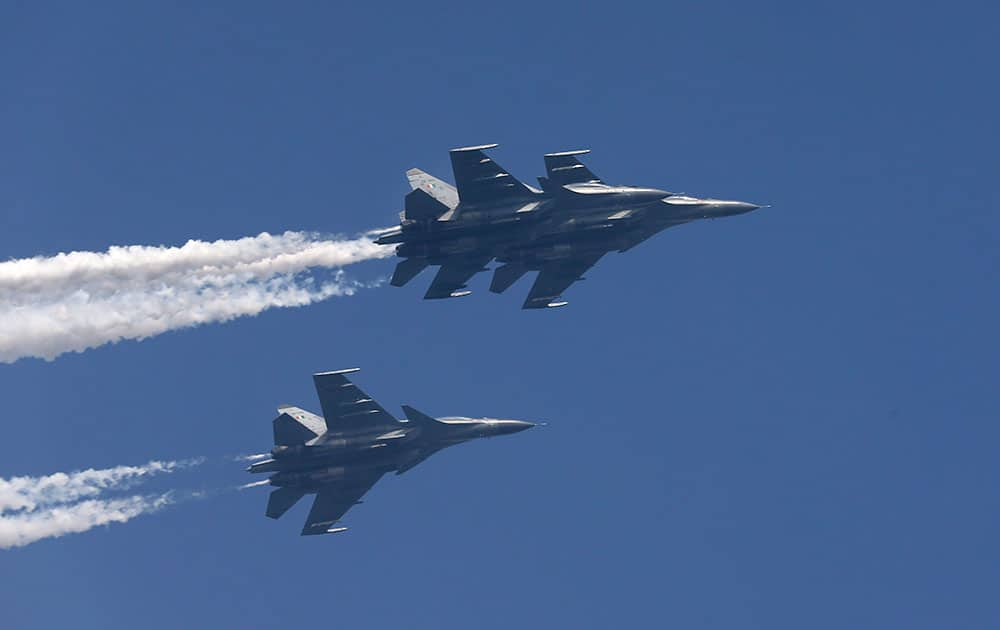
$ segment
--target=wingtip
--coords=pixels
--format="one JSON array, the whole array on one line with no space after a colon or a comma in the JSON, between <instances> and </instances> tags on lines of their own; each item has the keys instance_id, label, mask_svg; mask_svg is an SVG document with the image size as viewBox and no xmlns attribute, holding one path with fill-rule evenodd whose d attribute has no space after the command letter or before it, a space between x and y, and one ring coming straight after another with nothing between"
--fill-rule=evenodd
<instances>
[{"instance_id":1,"label":"wingtip","mask_svg":"<svg viewBox=\"0 0 1000 630\"><path fill-rule=\"evenodd\" d=\"M338 370L314 373L313 376L322 376L353 373L359 371L360 371L361 367L356 367L352 368Z\"/></svg>"},{"instance_id":2,"label":"wingtip","mask_svg":"<svg viewBox=\"0 0 1000 630\"><path fill-rule=\"evenodd\" d=\"M544 154L544 157L564 157L580 155L588 154L592 151L589 149L581 149L577 150L573 150L558 152Z\"/></svg>"},{"instance_id":3,"label":"wingtip","mask_svg":"<svg viewBox=\"0 0 1000 630\"><path fill-rule=\"evenodd\" d=\"M498 147L499 146L496 142L491 144L488 144L472 146L461 147L450 149L450 153L454 153L467 152L481 150L486 150Z\"/></svg>"}]
</instances>

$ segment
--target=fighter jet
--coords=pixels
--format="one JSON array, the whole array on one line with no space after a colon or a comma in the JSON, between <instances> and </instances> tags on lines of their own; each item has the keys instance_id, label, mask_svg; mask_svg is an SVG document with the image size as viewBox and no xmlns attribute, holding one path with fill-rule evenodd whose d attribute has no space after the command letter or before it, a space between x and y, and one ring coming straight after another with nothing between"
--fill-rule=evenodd
<instances>
[{"instance_id":1,"label":"fighter jet","mask_svg":"<svg viewBox=\"0 0 1000 630\"><path fill-rule=\"evenodd\" d=\"M412 190L406 197L399 227L381 234L375 241L381 244L398 244L396 254L405 259L397 265L390 284L401 287L430 265L441 265L425 296L425 300L468 296L467 282L494 259L501 264L494 271L490 291L501 294L529 271L539 272L522 308L535 309L565 306L561 294L610 251L626 251L667 228L700 219L725 217L749 212L761 206L746 202L694 197L653 188L607 184L578 159L590 150L569 151L544 155L547 177L538 177L539 189L519 181L484 152L499 145L493 144L454 149L450 152L456 187L415 168L406 172Z\"/></svg>"},{"instance_id":2,"label":"fighter jet","mask_svg":"<svg viewBox=\"0 0 1000 630\"><path fill-rule=\"evenodd\" d=\"M346 377L360 368L317 373L313 376L323 413L321 417L294 406L279 406L279 416L273 421L274 447L267 459L253 463L247 470L252 473L270 473L269 483L277 488L270 495L265 516L278 519L307 493L316 495L301 535L313 535L344 532L348 528L337 526L340 520L386 472L394 471L398 475L408 471L441 449L474 439L516 433L535 426L533 422L505 419L453 417L433 418L409 406L402 406L408 421L399 421Z\"/></svg>"}]
</instances>

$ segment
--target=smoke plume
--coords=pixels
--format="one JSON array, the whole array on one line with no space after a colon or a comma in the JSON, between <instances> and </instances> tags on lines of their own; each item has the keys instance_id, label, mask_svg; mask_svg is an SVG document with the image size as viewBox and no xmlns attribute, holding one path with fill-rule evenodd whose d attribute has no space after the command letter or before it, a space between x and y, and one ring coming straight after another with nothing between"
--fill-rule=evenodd
<instances>
[{"instance_id":1,"label":"smoke plume","mask_svg":"<svg viewBox=\"0 0 1000 630\"><path fill-rule=\"evenodd\" d=\"M104 469L92 469L34 477L26 476L0 480L0 549L23 546L42 539L86 531L100 525L126 522L139 515L156 511L176 501L173 492L155 494L109 497L105 495L130 489L151 477L195 466L203 462L201 458L175 461L152 461L140 466L120 466Z\"/></svg>"},{"instance_id":2,"label":"smoke plume","mask_svg":"<svg viewBox=\"0 0 1000 630\"><path fill-rule=\"evenodd\" d=\"M144 496L138 495L106 500L93 499L62 506L53 506L40 511L17 513L12 515L0 514L0 548L6 549L27 545L42 539L63 536L67 534L83 532L100 525L126 522L139 515L156 511L171 503L170 492L157 495Z\"/></svg>"},{"instance_id":3,"label":"smoke plume","mask_svg":"<svg viewBox=\"0 0 1000 630\"><path fill-rule=\"evenodd\" d=\"M255 315L270 308L303 306L338 295L352 295L361 285L345 278L340 271L321 281L305 272L315 268L340 268L361 261L390 256L393 248L373 244L370 232L356 239L332 240L301 232L287 232L279 235L264 233L254 237L210 242L192 240L179 247L157 246L115 246L104 252L72 252L0 263L0 362L12 362L24 357L54 358L63 353L83 350L126 339L143 339L171 330Z\"/></svg>"}]
</instances>

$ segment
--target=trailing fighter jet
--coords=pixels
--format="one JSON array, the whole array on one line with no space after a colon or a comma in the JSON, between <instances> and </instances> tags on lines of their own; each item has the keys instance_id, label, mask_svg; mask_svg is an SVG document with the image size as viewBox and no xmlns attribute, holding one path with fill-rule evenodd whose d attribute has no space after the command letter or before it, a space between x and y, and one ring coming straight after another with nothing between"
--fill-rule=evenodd
<instances>
[{"instance_id":1,"label":"trailing fighter jet","mask_svg":"<svg viewBox=\"0 0 1000 630\"><path fill-rule=\"evenodd\" d=\"M502 264L495 269L490 290L500 294L531 270L539 273L522 308L531 309L565 306L562 293L609 251L626 251L667 228L696 220L742 214L761 207L752 203L692 197L653 188L613 185L604 182L577 158L590 150L545 154L546 177L538 178L540 189L521 182L483 152L498 145L494 144L454 149L450 152L456 187L415 168L406 172L412 191L405 197L405 209L400 215L400 226L379 236L377 244L398 244L396 254L405 259L397 265L390 284L401 287L430 265L441 265L424 298L437 299L469 295L465 283L494 259Z\"/></svg>"},{"instance_id":2,"label":"trailing fighter jet","mask_svg":"<svg viewBox=\"0 0 1000 630\"><path fill-rule=\"evenodd\" d=\"M441 449L473 439L515 433L533 427L534 423L517 420L455 417L432 418L409 406L402 406L408 421L398 421L345 376L360 369L354 368L317 374L313 376L323 413L323 418L294 406L279 406L279 415L273 422L274 446L268 459L253 463L247 470L252 473L271 473L269 483L277 488L270 495L266 510L267 517L278 519L306 494L317 494L301 534L312 535L343 532L347 529L336 524L386 472L395 471L397 475L409 470Z\"/></svg>"}]
</instances>

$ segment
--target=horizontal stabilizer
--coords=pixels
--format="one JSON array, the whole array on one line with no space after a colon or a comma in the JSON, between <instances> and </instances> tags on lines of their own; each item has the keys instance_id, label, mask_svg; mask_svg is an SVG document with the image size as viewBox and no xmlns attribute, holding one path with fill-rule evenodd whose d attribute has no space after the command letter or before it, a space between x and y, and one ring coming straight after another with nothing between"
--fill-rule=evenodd
<instances>
[{"instance_id":1,"label":"horizontal stabilizer","mask_svg":"<svg viewBox=\"0 0 1000 630\"><path fill-rule=\"evenodd\" d=\"M284 487L275 490L270 494L266 510L266 516L273 519L278 519L293 506L299 500L303 497L306 493L296 488Z\"/></svg>"},{"instance_id":2,"label":"horizontal stabilizer","mask_svg":"<svg viewBox=\"0 0 1000 630\"><path fill-rule=\"evenodd\" d=\"M496 293L501 293L510 287L526 273L529 271L528 268L518 264L506 264L497 268L494 272L490 287L490 291Z\"/></svg>"},{"instance_id":3,"label":"horizontal stabilizer","mask_svg":"<svg viewBox=\"0 0 1000 630\"><path fill-rule=\"evenodd\" d=\"M291 415L286 410L273 421L274 444L280 446L289 446L300 445L320 435L311 429Z\"/></svg>"},{"instance_id":4,"label":"horizontal stabilizer","mask_svg":"<svg viewBox=\"0 0 1000 630\"><path fill-rule=\"evenodd\" d=\"M392 286L400 287L405 285L428 266L428 261L423 258L409 258L398 263L396 267L390 282Z\"/></svg>"}]
</instances>

